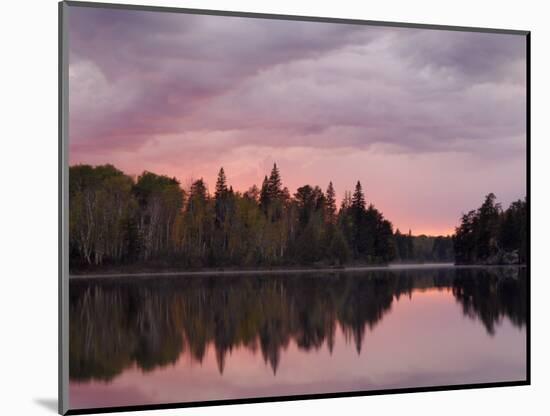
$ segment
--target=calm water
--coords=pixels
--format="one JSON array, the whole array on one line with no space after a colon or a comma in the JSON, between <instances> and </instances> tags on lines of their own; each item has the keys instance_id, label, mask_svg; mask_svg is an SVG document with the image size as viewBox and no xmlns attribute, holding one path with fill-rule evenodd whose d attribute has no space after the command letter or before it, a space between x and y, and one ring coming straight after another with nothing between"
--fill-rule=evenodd
<instances>
[{"instance_id":1,"label":"calm water","mask_svg":"<svg viewBox=\"0 0 550 416\"><path fill-rule=\"evenodd\" d=\"M70 408L132 405L408 387L525 380L526 374L526 277L524 268L455 269L451 268L275 275L168 277L71 280L70 286Z\"/></svg>"}]
</instances>

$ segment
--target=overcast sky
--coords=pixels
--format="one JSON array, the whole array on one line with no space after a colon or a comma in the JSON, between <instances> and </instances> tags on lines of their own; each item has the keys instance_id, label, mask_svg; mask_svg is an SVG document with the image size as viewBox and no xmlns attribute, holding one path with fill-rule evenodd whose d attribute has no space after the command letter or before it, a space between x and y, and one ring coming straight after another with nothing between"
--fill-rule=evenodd
<instances>
[{"instance_id":1,"label":"overcast sky","mask_svg":"<svg viewBox=\"0 0 550 416\"><path fill-rule=\"evenodd\" d=\"M255 184L259 186L275 161L279 165L283 181L292 193L304 183L326 187L331 179L339 198L360 179L368 201L373 203L402 231L436 234L452 232L461 213L480 206L485 194L493 191L504 206L526 195L526 44L523 36L242 18L69 7L70 66L69 71L70 163L112 164L130 174L139 174L145 170L177 177L185 188L194 179L203 177L213 190L217 170L223 165L230 184L240 192Z\"/></svg>"}]
</instances>

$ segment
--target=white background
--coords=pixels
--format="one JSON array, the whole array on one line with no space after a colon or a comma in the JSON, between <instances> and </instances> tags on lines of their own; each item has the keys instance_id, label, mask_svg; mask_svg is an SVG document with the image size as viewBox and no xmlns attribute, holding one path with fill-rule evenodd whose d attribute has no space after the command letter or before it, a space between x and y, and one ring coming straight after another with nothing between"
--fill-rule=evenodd
<instances>
[{"instance_id":1,"label":"white background","mask_svg":"<svg viewBox=\"0 0 550 416\"><path fill-rule=\"evenodd\" d=\"M1 20L0 109L0 274L1 373L0 413L5 414L53 414L57 396L57 57L57 5L55 0L12 0L2 4ZM547 247L550 215L548 177L550 161L549 109L547 103L550 78L550 27L544 1L466 0L443 1L439 0L365 1L342 0L322 2L318 0L238 0L152 1L138 0L143 4L287 14L531 30L532 34L532 317L532 386L491 389L260 404L148 412L152 415L262 415L334 414L344 413L447 415L494 414L502 415L535 414L550 414L549 321L550 274L543 267Z\"/></svg>"}]
</instances>

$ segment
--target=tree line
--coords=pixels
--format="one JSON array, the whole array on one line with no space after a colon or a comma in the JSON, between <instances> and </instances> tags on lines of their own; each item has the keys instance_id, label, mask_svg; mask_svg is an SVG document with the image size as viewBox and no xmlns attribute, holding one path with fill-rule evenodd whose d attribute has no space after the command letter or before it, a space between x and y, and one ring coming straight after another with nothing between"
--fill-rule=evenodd
<instances>
[{"instance_id":1,"label":"tree line","mask_svg":"<svg viewBox=\"0 0 550 416\"><path fill-rule=\"evenodd\" d=\"M70 167L70 257L72 270L106 266L148 265L155 268L170 267L196 268L234 266L239 267L322 264L326 265L361 264L385 264L391 261L412 262L437 261L454 261L452 237L415 236L394 231L392 225L373 204L367 204L361 182L357 182L353 193L346 191L338 208L336 202L336 192L331 181L324 192L319 186L303 185L292 195L283 185L278 167L275 163L270 174L265 176L261 188L254 185L242 194L228 185L224 169L220 168L213 195L203 179L194 180L189 189L183 190L177 179L145 171L136 180L111 165L78 165Z\"/></svg>"},{"instance_id":2,"label":"tree line","mask_svg":"<svg viewBox=\"0 0 550 416\"><path fill-rule=\"evenodd\" d=\"M410 229L408 234L402 234L398 228L394 234L394 243L396 247L396 256L394 261L404 263L445 262L454 262L454 253L453 240L452 236L428 236L423 234L419 235L412 235Z\"/></svg>"},{"instance_id":3,"label":"tree line","mask_svg":"<svg viewBox=\"0 0 550 416\"><path fill-rule=\"evenodd\" d=\"M270 174L266 175L260 189L255 185L242 194L228 185L224 168L219 169L213 195L203 179L194 180L189 189L183 190L177 179L146 171L135 180L111 165L77 165L70 167L70 257L72 270L91 267L143 264L155 267L199 267L303 265L319 264L342 265L347 263L366 264L384 264L396 259L404 261L418 259L411 235L403 235L398 231L394 234L392 224L372 203L367 204L361 182L357 182L353 193L346 191L339 208L336 203L336 192L331 181L324 192L319 186L303 185L292 195L283 185L278 166L274 164ZM442 249L436 247L446 242L442 237L431 244L433 253L421 256L426 260L449 257L448 244Z\"/></svg>"},{"instance_id":4,"label":"tree line","mask_svg":"<svg viewBox=\"0 0 550 416\"><path fill-rule=\"evenodd\" d=\"M527 224L528 211L526 198L511 203L507 209L503 210L501 204L496 202L496 196L491 193L486 196L482 205L476 210L472 210L462 216L460 225L456 229L454 240L454 249L457 264L522 264L527 262L528 233Z\"/></svg>"},{"instance_id":5,"label":"tree line","mask_svg":"<svg viewBox=\"0 0 550 416\"><path fill-rule=\"evenodd\" d=\"M504 211L493 193L487 195L480 208L463 215L454 236L418 236L393 230L392 224L372 203L367 204L361 182L357 182L353 193L346 191L338 208L336 204L336 192L331 181L324 192L319 186L303 185L292 195L283 185L278 167L275 163L270 174L265 176L261 188L254 185L242 194L228 185L223 167L219 171L213 195L203 179L194 180L189 188L184 190L176 178L145 172L135 179L110 165L78 165L70 167L70 217L69 221L71 270L110 266L146 265L154 268L173 267L193 268L234 266L243 267L302 265L386 264L391 261L404 262L443 262L494 264L510 264L525 263L527 256L527 205L525 199L514 202Z\"/></svg>"}]
</instances>

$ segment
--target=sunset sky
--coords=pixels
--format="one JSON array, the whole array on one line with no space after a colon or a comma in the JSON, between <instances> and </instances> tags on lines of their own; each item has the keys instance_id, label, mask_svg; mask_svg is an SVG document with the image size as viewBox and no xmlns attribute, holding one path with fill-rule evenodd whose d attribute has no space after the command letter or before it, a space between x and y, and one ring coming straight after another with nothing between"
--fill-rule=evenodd
<instances>
[{"instance_id":1,"label":"sunset sky","mask_svg":"<svg viewBox=\"0 0 550 416\"><path fill-rule=\"evenodd\" d=\"M69 10L69 99L70 163L112 164L129 174L139 174L145 170L177 177L185 188L193 179L204 178L212 191L218 170L222 165L233 188L242 191L260 183L276 161L291 193L304 184L318 185L324 189L332 179L339 199L360 180L369 203L374 203L399 230L431 234L451 234L461 214L480 205L485 194L493 191L504 206L526 195L526 44L524 36L274 20L101 9L71 6Z\"/></svg>"}]
</instances>

